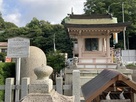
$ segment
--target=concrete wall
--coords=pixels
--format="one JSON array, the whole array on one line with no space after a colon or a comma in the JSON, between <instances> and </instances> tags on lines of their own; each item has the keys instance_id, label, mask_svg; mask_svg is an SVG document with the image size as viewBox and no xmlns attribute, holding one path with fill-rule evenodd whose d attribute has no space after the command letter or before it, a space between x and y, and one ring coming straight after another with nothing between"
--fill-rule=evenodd
<instances>
[{"instance_id":1,"label":"concrete wall","mask_svg":"<svg viewBox=\"0 0 136 102\"><path fill-rule=\"evenodd\" d=\"M122 61L125 62L130 63L135 62L136 64L136 50L123 50L121 51Z\"/></svg>"}]
</instances>

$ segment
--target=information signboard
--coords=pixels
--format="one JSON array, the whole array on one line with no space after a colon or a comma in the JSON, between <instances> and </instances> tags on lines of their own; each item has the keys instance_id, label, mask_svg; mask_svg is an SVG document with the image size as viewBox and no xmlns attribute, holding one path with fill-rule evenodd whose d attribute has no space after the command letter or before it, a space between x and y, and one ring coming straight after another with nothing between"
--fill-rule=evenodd
<instances>
[{"instance_id":1,"label":"information signboard","mask_svg":"<svg viewBox=\"0 0 136 102\"><path fill-rule=\"evenodd\" d=\"M16 66L16 85L20 85L20 70L21 62L21 58L28 57L29 56L29 52L30 40L26 38L19 37L16 37L8 39L8 46L7 53L7 57L12 58L16 58L17 59ZM15 102L19 102L20 91L21 90L17 89L15 91Z\"/></svg>"},{"instance_id":2,"label":"information signboard","mask_svg":"<svg viewBox=\"0 0 136 102\"><path fill-rule=\"evenodd\" d=\"M11 58L21 58L28 57L29 56L29 52L30 40L26 38L19 37L16 37L8 39L8 45L7 56Z\"/></svg>"}]
</instances>

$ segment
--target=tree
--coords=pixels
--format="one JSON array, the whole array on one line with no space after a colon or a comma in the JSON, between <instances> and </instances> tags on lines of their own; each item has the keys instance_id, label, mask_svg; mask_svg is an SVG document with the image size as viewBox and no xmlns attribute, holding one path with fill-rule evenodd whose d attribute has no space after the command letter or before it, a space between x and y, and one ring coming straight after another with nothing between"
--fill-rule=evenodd
<instances>
[{"instance_id":1,"label":"tree","mask_svg":"<svg viewBox=\"0 0 136 102\"><path fill-rule=\"evenodd\" d=\"M0 55L0 61L4 62L5 60L5 58L6 54L1 52Z\"/></svg>"},{"instance_id":2,"label":"tree","mask_svg":"<svg viewBox=\"0 0 136 102\"><path fill-rule=\"evenodd\" d=\"M93 13L98 14L105 14L107 9L106 3L104 3L110 0L105 1L107 0L103 1L105 0L87 0L86 4L85 2L84 8L85 14L88 14L89 15Z\"/></svg>"},{"instance_id":3,"label":"tree","mask_svg":"<svg viewBox=\"0 0 136 102\"><path fill-rule=\"evenodd\" d=\"M127 22L132 22L131 26L128 27L126 33L126 39L127 37L126 41L128 38L131 39L136 40L136 13L135 8L136 10L136 0L86 0L88 1L84 4L84 8L85 14L91 15L89 14L107 14L107 13L112 15L118 18L118 22L123 22L122 8L124 8L124 21ZM129 47L132 48L136 49L136 45L129 40L130 42L130 43ZM119 34L119 38L123 38L122 35L124 34ZM121 47L120 45L119 47Z\"/></svg>"},{"instance_id":4,"label":"tree","mask_svg":"<svg viewBox=\"0 0 136 102\"><path fill-rule=\"evenodd\" d=\"M72 58L72 46L73 46L72 42L67 33L63 25L56 24L58 25L54 25L53 28L55 36L56 49L59 50L64 53L68 53L70 58L71 56Z\"/></svg>"},{"instance_id":5,"label":"tree","mask_svg":"<svg viewBox=\"0 0 136 102\"><path fill-rule=\"evenodd\" d=\"M12 28L6 29L5 29L3 33L0 33L0 39L1 37L0 41L5 41L5 42L9 39L7 38L17 37L15 36L20 36L24 33L20 30L22 28L13 27Z\"/></svg>"},{"instance_id":6,"label":"tree","mask_svg":"<svg viewBox=\"0 0 136 102\"><path fill-rule=\"evenodd\" d=\"M59 71L65 67L65 58L64 54L59 51L53 52L55 51L49 51L47 54L47 64L53 68L55 73L57 72L57 73L61 72Z\"/></svg>"},{"instance_id":7,"label":"tree","mask_svg":"<svg viewBox=\"0 0 136 102\"><path fill-rule=\"evenodd\" d=\"M38 19L34 18L33 18L31 22L26 25L26 27L28 27L30 31L29 32L29 33L27 37L31 39L31 45L32 45L36 46L40 48L45 52L48 53L46 52L53 51L54 49L54 42L56 45L56 49L59 50L64 53L69 53L70 56L72 56L72 45L71 41L68 36L64 27L64 26L59 24L53 25L46 21L42 20L39 21ZM54 41L55 38L55 43Z\"/></svg>"},{"instance_id":8,"label":"tree","mask_svg":"<svg viewBox=\"0 0 136 102\"><path fill-rule=\"evenodd\" d=\"M4 20L1 15L0 17L0 30L4 30L5 29L5 25Z\"/></svg>"},{"instance_id":9,"label":"tree","mask_svg":"<svg viewBox=\"0 0 136 102\"><path fill-rule=\"evenodd\" d=\"M14 27L18 27L13 23L9 22L5 22L3 18L2 19L2 15L0 11L0 30L3 30L8 29Z\"/></svg>"},{"instance_id":10,"label":"tree","mask_svg":"<svg viewBox=\"0 0 136 102\"><path fill-rule=\"evenodd\" d=\"M54 25L51 24L47 21L43 20L39 20L35 17L24 27L18 27L13 23L9 22L5 22L2 18L0 20L2 25L0 25L4 28L1 28L5 31L1 33L0 34L0 41L7 41L9 37L10 38L18 36L19 37L25 37L30 39L31 46L36 46L43 50L46 53L54 50L54 38L55 40L55 42L57 50L59 50L64 53L68 53L68 55L72 56L72 44L69 38L63 25L58 24ZM55 34L55 38L54 37Z\"/></svg>"},{"instance_id":11,"label":"tree","mask_svg":"<svg viewBox=\"0 0 136 102\"><path fill-rule=\"evenodd\" d=\"M52 79L53 79L55 83L56 74L57 75L59 75L61 68L62 70L65 66L65 58L64 53L63 55L60 51L52 52L54 51L49 51L47 54L47 65L51 66L53 69Z\"/></svg>"},{"instance_id":12,"label":"tree","mask_svg":"<svg viewBox=\"0 0 136 102\"><path fill-rule=\"evenodd\" d=\"M6 80L4 79L11 77L15 77L15 63L2 63L1 61L0 66L0 85L4 85ZM4 100L4 90L2 91L1 89L0 94L0 102L3 102Z\"/></svg>"},{"instance_id":13,"label":"tree","mask_svg":"<svg viewBox=\"0 0 136 102\"><path fill-rule=\"evenodd\" d=\"M32 21L25 26L27 27L35 29L40 27L40 25L39 20L35 17L31 20Z\"/></svg>"},{"instance_id":14,"label":"tree","mask_svg":"<svg viewBox=\"0 0 136 102\"><path fill-rule=\"evenodd\" d=\"M19 28L13 23L9 22L5 22L5 28L7 29L14 28L12 27Z\"/></svg>"}]
</instances>

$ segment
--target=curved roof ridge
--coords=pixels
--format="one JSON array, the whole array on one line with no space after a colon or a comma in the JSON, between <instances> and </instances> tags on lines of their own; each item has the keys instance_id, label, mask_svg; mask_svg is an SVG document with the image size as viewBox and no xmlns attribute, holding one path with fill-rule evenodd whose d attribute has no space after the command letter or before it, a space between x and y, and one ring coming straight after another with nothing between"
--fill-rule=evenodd
<instances>
[{"instance_id":1,"label":"curved roof ridge","mask_svg":"<svg viewBox=\"0 0 136 102\"><path fill-rule=\"evenodd\" d=\"M108 14L89 14L91 15L83 14L82 15L76 14L71 14L68 16L72 19L94 19L107 18L112 18L112 15Z\"/></svg>"}]
</instances>

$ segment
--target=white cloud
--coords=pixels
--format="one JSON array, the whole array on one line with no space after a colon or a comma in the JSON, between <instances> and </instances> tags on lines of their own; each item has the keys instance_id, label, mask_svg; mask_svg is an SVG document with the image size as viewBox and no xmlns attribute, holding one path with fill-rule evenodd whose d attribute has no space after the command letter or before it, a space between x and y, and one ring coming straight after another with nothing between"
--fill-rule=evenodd
<instances>
[{"instance_id":1,"label":"white cloud","mask_svg":"<svg viewBox=\"0 0 136 102\"><path fill-rule=\"evenodd\" d=\"M9 15L4 16L4 20L7 21L12 22L19 26L20 26L21 22L21 18L20 20L21 14L18 12L14 12L16 13L7 14Z\"/></svg>"},{"instance_id":2,"label":"white cloud","mask_svg":"<svg viewBox=\"0 0 136 102\"><path fill-rule=\"evenodd\" d=\"M10 20L12 21L19 26L25 26L25 24L30 22L34 16L40 20L44 20L48 21L52 23L61 23L61 20L63 20L63 18L67 16L68 13L71 13L71 8L73 8L74 13L77 14L82 14L83 12L83 3L87 0L19 0L15 0L18 5L16 8L12 7L13 10L17 10L17 12L7 12L6 10L7 13L5 17L5 19L9 21ZM9 3L8 5L10 5Z\"/></svg>"},{"instance_id":3,"label":"white cloud","mask_svg":"<svg viewBox=\"0 0 136 102\"><path fill-rule=\"evenodd\" d=\"M83 13L83 2L85 2L85 0L74 0L76 1L70 0L39 0L37 3L37 0L21 0L21 2L25 7L26 5L27 11L26 18L31 18L35 16L36 17L40 19L48 20L49 22L60 23L63 18L67 16L68 13L71 13L71 8L73 7L74 14L75 13ZM27 7L28 6L30 7Z\"/></svg>"},{"instance_id":4,"label":"white cloud","mask_svg":"<svg viewBox=\"0 0 136 102\"><path fill-rule=\"evenodd\" d=\"M3 2L3 0L0 0L0 13L2 11L3 7L2 8Z\"/></svg>"}]
</instances>

